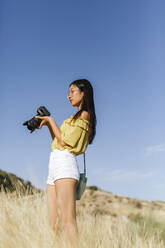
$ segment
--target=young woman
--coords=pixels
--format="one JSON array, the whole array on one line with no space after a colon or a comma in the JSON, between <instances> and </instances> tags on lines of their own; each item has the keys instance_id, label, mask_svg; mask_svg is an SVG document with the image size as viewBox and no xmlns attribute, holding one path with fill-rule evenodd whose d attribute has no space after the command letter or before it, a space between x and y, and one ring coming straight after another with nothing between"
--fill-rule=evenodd
<instances>
[{"instance_id":1,"label":"young woman","mask_svg":"<svg viewBox=\"0 0 165 248\"><path fill-rule=\"evenodd\" d=\"M68 97L73 107L78 107L78 111L74 116L70 116L68 119L64 120L60 128L57 125L54 119L49 116L39 117L41 116L35 116L36 118L43 119L38 129L45 125L49 128L53 141L51 146L52 150L50 155L49 164L49 171L47 181L46 196L47 194L47 203L50 223L58 236L62 221L65 228L67 236L72 243L78 240L79 237L76 219L76 203L75 194L80 175L76 157L78 155L84 153L89 143L91 145L96 133L96 119L92 85L87 79L80 79L72 82L69 86L69 93Z\"/></svg>"}]
</instances>

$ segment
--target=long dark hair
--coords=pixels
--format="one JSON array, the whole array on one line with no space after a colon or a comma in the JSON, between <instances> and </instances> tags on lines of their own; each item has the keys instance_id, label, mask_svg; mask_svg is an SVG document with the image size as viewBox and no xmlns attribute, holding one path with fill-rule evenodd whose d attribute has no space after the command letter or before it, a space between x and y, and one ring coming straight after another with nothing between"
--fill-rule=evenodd
<instances>
[{"instance_id":1,"label":"long dark hair","mask_svg":"<svg viewBox=\"0 0 165 248\"><path fill-rule=\"evenodd\" d=\"M71 85L75 85L81 90L79 91L84 92L84 94L82 102L81 109L74 115L73 120L76 120L81 114L83 110L88 111L90 115L89 132L89 144L92 144L94 138L96 134L96 125L97 123L95 111L94 98L93 88L90 82L86 79L78 79L80 80L76 80L70 83L69 88Z\"/></svg>"}]
</instances>

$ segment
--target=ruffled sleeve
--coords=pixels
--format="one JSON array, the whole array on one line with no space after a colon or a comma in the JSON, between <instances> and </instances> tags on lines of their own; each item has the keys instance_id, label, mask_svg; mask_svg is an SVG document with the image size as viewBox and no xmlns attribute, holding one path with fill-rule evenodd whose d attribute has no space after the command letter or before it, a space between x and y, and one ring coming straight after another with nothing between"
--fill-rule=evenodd
<instances>
[{"instance_id":1,"label":"ruffled sleeve","mask_svg":"<svg viewBox=\"0 0 165 248\"><path fill-rule=\"evenodd\" d=\"M72 115L71 117L64 121L63 126L63 130L61 134L62 138L63 141L68 145L73 148L77 146L80 142L83 146L84 140L88 132L89 128L89 123L88 121L81 118L80 117L78 118L74 121L72 121Z\"/></svg>"}]
</instances>

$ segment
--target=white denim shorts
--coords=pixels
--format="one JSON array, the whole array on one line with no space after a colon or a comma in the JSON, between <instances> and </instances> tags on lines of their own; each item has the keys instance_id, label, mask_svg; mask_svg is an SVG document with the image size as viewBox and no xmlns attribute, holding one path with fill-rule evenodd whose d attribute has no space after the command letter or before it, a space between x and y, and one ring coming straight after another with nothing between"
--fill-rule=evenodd
<instances>
[{"instance_id":1,"label":"white denim shorts","mask_svg":"<svg viewBox=\"0 0 165 248\"><path fill-rule=\"evenodd\" d=\"M48 169L48 173L47 184L54 185L54 181L58 179L65 178L73 178L78 180L79 182L80 174L76 156L75 154L70 152L66 149L62 150L56 149L54 149L50 154Z\"/></svg>"}]
</instances>

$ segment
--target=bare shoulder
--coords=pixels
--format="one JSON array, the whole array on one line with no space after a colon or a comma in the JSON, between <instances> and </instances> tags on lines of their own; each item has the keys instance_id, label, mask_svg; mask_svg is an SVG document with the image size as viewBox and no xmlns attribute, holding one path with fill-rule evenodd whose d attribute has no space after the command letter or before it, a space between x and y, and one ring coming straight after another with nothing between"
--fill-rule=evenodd
<instances>
[{"instance_id":1,"label":"bare shoulder","mask_svg":"<svg viewBox=\"0 0 165 248\"><path fill-rule=\"evenodd\" d=\"M89 112L88 112L84 110L84 112L83 110L80 116L82 118L89 121L90 120L90 116Z\"/></svg>"}]
</instances>

